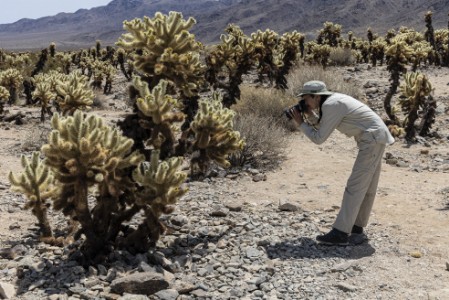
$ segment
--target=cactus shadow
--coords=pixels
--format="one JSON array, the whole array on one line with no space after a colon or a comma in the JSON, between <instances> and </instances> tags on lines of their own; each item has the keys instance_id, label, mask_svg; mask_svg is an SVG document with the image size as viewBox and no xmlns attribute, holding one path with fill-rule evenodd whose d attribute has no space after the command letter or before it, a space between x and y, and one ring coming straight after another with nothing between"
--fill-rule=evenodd
<instances>
[{"instance_id":1,"label":"cactus shadow","mask_svg":"<svg viewBox=\"0 0 449 300\"><path fill-rule=\"evenodd\" d=\"M375 249L370 245L368 240L360 241L350 241L349 246L330 246L317 243L315 240L308 237L301 237L297 239L285 241L278 243L264 246L268 257L271 259L279 259L283 260L292 259L316 259L334 257L350 259L358 259L372 255L375 253Z\"/></svg>"}]
</instances>

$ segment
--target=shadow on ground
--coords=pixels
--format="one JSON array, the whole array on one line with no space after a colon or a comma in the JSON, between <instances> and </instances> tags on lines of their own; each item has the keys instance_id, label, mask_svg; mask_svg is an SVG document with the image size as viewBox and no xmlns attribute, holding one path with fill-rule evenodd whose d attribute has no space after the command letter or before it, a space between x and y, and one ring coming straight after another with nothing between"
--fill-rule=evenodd
<instances>
[{"instance_id":1,"label":"shadow on ground","mask_svg":"<svg viewBox=\"0 0 449 300\"><path fill-rule=\"evenodd\" d=\"M280 242L273 245L265 245L264 247L269 258L272 259L301 259L305 258L312 259L317 259L329 257L335 257L353 259L358 259L373 255L375 250L366 239L363 242L357 239L356 243L352 242L347 246L333 246L323 245L308 237L302 237L298 239Z\"/></svg>"}]
</instances>

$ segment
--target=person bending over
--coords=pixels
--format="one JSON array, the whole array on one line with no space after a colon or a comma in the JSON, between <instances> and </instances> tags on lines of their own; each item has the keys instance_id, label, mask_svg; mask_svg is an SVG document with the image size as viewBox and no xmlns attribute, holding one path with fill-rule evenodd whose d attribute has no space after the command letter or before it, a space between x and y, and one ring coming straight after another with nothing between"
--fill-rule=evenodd
<instances>
[{"instance_id":1,"label":"person bending over","mask_svg":"<svg viewBox=\"0 0 449 300\"><path fill-rule=\"evenodd\" d=\"M366 105L348 95L329 91L323 81L310 81L305 83L299 95L304 100L307 112L319 109L318 125L312 126L305 122L301 113L295 106L287 110L303 132L313 143L320 144L327 140L331 133L336 129L349 137L354 137L358 147L358 153L350 176L347 182L340 210L331 230L327 233L316 237L318 242L331 245L347 245L349 234L363 234L363 228L367 226L375 197L380 174L382 158L386 145L394 143L394 139L382 119Z\"/></svg>"}]
</instances>

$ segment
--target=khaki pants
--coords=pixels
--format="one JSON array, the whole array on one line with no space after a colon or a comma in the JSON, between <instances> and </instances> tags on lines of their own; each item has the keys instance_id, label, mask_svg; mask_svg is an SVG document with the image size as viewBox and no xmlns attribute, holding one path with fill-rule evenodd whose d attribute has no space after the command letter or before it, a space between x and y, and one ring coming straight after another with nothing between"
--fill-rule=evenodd
<instances>
[{"instance_id":1,"label":"khaki pants","mask_svg":"<svg viewBox=\"0 0 449 300\"><path fill-rule=\"evenodd\" d=\"M375 197L379 179L383 153L385 149L385 144L367 143L359 143L359 151L350 176L347 182L343 198L341 207L333 227L343 232L350 233L353 225L364 227L367 225Z\"/></svg>"}]
</instances>

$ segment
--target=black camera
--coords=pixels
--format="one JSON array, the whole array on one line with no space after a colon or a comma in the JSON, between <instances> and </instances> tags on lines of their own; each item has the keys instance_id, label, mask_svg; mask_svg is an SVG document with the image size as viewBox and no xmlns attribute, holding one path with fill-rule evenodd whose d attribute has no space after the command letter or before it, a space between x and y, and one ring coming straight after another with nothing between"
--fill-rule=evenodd
<instances>
[{"instance_id":1,"label":"black camera","mask_svg":"<svg viewBox=\"0 0 449 300\"><path fill-rule=\"evenodd\" d=\"M304 113L307 112L307 106L304 99L302 99L295 105L293 107L289 107L284 110L284 114L290 121L293 117L290 111L292 109L294 109L300 112L300 113Z\"/></svg>"}]
</instances>

